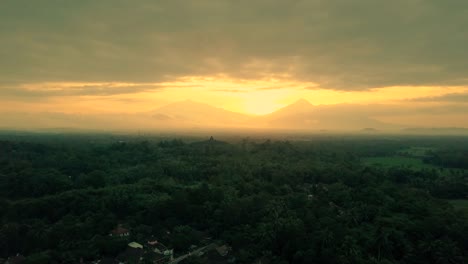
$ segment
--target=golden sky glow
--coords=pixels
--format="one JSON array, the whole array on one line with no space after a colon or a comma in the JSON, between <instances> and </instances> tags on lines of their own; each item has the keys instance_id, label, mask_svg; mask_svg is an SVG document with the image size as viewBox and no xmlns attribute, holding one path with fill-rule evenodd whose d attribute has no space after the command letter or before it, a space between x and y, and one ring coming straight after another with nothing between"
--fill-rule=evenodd
<instances>
[{"instance_id":1,"label":"golden sky glow","mask_svg":"<svg viewBox=\"0 0 468 264\"><path fill-rule=\"evenodd\" d=\"M131 113L149 111L170 103L189 99L232 111L253 115L267 114L286 106L300 99L305 99L314 105L349 104L406 104L405 100L424 97L434 97L448 94L468 92L468 87L445 87L425 86L412 87L406 86L381 88L362 91L344 91L315 88L313 83L278 79L249 81L215 77L208 78L186 77L174 82L154 83L72 83L48 83L28 84L21 87L30 92L47 93L53 92L51 95L41 100L12 100L1 104L0 109L6 111L20 108L24 111L57 111L71 113ZM130 91L134 87L147 86L147 90L112 95L112 91L124 87ZM94 94L98 88L103 91L104 95L80 95L88 87L92 87Z\"/></svg>"},{"instance_id":2,"label":"golden sky glow","mask_svg":"<svg viewBox=\"0 0 468 264\"><path fill-rule=\"evenodd\" d=\"M137 5L131 1L68 1L62 4L52 0L37 1L0 1L0 113L4 118L13 117L13 113L26 113L34 119L54 113L59 115L41 122L53 126L56 119L66 120L68 115L95 117L112 114L147 114L174 102L190 100L239 113L255 116L270 114L303 98L315 106L331 106L319 109L337 117L339 111L359 113L360 120L377 119L385 122L433 126L468 126L468 48L468 34L461 34L468 26L468 1L412 1L402 0L384 1L377 5L374 0L344 1L305 1L261 0L239 1L222 0L210 1L164 1L140 0ZM175 123L191 119L184 115L170 116L160 112L158 117ZM319 117L296 117L295 124L299 126ZM10 126L30 122L22 117L9 118ZM199 125L201 114L189 126ZM223 123L217 118L214 123Z\"/></svg>"}]
</instances>

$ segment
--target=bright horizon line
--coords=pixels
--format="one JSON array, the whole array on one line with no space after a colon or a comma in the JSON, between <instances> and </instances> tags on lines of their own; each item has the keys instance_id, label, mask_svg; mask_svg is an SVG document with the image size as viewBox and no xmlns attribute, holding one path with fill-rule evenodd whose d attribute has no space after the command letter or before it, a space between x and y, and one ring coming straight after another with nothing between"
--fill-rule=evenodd
<instances>
[{"instance_id":1,"label":"bright horizon line","mask_svg":"<svg viewBox=\"0 0 468 264\"><path fill-rule=\"evenodd\" d=\"M311 107L313 106L330 105L341 105L348 104L348 103L326 104L319 104L315 105L313 104L308 100L304 98L299 98L291 103L287 104L284 105L271 111L263 113L252 113L240 111L231 110L227 108L221 106L208 103L196 100L191 99L187 99L174 101L156 108L150 110L150 112L152 111L156 111L161 108L174 104L186 102L190 102L198 104L202 104L208 106L224 110L229 112L250 116L263 116L271 114L276 112L286 107L293 105L302 101L304 101L310 105ZM149 111L144 111L147 112Z\"/></svg>"},{"instance_id":2,"label":"bright horizon line","mask_svg":"<svg viewBox=\"0 0 468 264\"><path fill-rule=\"evenodd\" d=\"M192 77L161 83L87 82L59 82L33 83L21 86L19 90L11 89L5 90L0 107L0 112L13 112L19 110L27 112L54 112L58 109L64 113L136 113L150 111L168 104L185 100L191 100L220 108L233 112L256 116L270 114L299 100L303 99L314 105L326 105L349 104L365 105L374 104L399 104L406 105L409 100L413 100L411 106L415 103L430 105L433 101L424 99L442 97L448 95L460 95L462 99L468 92L468 87L464 86L393 86L361 90L342 90L326 89L315 86L311 87L311 83L289 80L273 80L269 81L261 80L241 81L233 79L214 78L209 79ZM461 99L454 98L455 102L460 102Z\"/></svg>"}]
</instances>

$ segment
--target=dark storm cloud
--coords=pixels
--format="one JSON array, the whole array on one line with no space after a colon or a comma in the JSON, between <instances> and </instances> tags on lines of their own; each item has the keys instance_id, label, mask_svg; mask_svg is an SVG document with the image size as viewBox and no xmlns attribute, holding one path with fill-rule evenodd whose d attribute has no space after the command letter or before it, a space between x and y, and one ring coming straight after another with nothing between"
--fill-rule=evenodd
<instances>
[{"instance_id":1,"label":"dark storm cloud","mask_svg":"<svg viewBox=\"0 0 468 264\"><path fill-rule=\"evenodd\" d=\"M219 74L242 79L288 76L294 79L318 83L321 88L345 90L356 90L399 85L468 85L468 33L468 0L395 0L391 1L367 0L352 1L344 0L241 0L237 1L217 0L198 0L194 1L168 0L154 1L106 0L58 1L5 0L0 2L0 61L1 83L21 83L58 81L115 82L162 82L185 76L207 76Z\"/></svg>"}]
</instances>

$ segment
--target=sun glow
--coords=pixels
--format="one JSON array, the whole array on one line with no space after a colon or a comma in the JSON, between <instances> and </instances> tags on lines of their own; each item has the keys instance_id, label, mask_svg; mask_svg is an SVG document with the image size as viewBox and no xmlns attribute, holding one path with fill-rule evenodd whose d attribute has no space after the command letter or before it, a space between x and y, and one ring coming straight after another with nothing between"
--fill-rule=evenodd
<instances>
[{"instance_id":1,"label":"sun glow","mask_svg":"<svg viewBox=\"0 0 468 264\"><path fill-rule=\"evenodd\" d=\"M19 97L12 96L9 101L0 105L0 110L5 111L20 109L33 112L38 111L54 112L58 111L70 113L133 113L150 111L171 103L188 99L231 111L252 115L264 115L275 111L294 102L299 99L304 99L315 105L346 104L399 104L413 98L437 96L453 93L468 92L467 87L390 87L360 91L344 91L325 89L320 89L317 84L284 78L270 78L258 80L244 80L229 78L225 76L200 77L189 76L170 81L157 83L90 82L33 83L22 86L22 94L30 94L31 99L24 97L22 100L15 100ZM32 99L42 99L33 101Z\"/></svg>"}]
</instances>

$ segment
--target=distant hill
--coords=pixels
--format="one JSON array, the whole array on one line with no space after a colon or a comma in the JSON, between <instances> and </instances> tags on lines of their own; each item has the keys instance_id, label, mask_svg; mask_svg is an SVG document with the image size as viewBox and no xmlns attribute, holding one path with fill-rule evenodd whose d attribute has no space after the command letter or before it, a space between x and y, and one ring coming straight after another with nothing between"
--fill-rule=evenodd
<instances>
[{"instance_id":1,"label":"distant hill","mask_svg":"<svg viewBox=\"0 0 468 264\"><path fill-rule=\"evenodd\" d=\"M280 109L272 113L265 115L257 117L252 120L255 124L260 125L268 127L295 127L298 125L310 125L314 120L308 120L307 116L309 116L314 110L314 106L304 99L300 99L294 103Z\"/></svg>"},{"instance_id":2,"label":"distant hill","mask_svg":"<svg viewBox=\"0 0 468 264\"><path fill-rule=\"evenodd\" d=\"M154 110L149 113L153 120L171 125L180 126L188 125L212 127L223 126L238 126L250 118L249 116L242 114L211 106L207 104L197 102L190 100L186 100L169 104Z\"/></svg>"},{"instance_id":3,"label":"distant hill","mask_svg":"<svg viewBox=\"0 0 468 264\"><path fill-rule=\"evenodd\" d=\"M370 133L385 132L409 134L448 135L468 135L468 128L458 127L441 127L437 128L411 127L395 124L389 124L378 120L379 117L392 114L395 109L391 108L388 109L379 105L338 104L334 105L314 105L306 100L301 99L272 113L261 116L252 116L234 112L206 104L188 100L176 102L163 106L151 111L140 113L78 114L72 114L56 112L23 113L17 112L0 115L0 129L50 130L56 132L92 130L99 131L168 131L181 130L194 132L195 131L218 129L232 131L236 129L247 129L251 131L264 131L273 130L307 132L331 132Z\"/></svg>"},{"instance_id":4,"label":"distant hill","mask_svg":"<svg viewBox=\"0 0 468 264\"><path fill-rule=\"evenodd\" d=\"M266 115L267 119L269 117L275 119L282 117L291 116L291 115L309 113L313 111L314 107L311 103L304 99L301 99L297 101L270 114Z\"/></svg>"},{"instance_id":5,"label":"distant hill","mask_svg":"<svg viewBox=\"0 0 468 264\"><path fill-rule=\"evenodd\" d=\"M393 128L393 126L379 121L369 117L368 112L356 111L356 106L344 104L337 105L317 106L311 104L306 100L302 99L273 113L260 117L254 121L258 124L262 124L268 127L305 130L339 130L354 131L362 129L364 127L375 127L381 129L388 129Z\"/></svg>"},{"instance_id":6,"label":"distant hill","mask_svg":"<svg viewBox=\"0 0 468 264\"><path fill-rule=\"evenodd\" d=\"M384 123L370 117L368 111L363 111L359 106L346 104L315 106L303 98L272 113L261 116L250 116L225 110L221 108L214 107L207 104L196 102L189 100L172 103L154 110L149 113L156 126L176 127L203 127L207 128L214 127L257 128L270 129L275 129L317 131L323 130L338 131L349 131L351 132L360 131L364 128L372 128L374 132L378 130L393 129L395 126ZM369 132L371 131L368 129L362 131Z\"/></svg>"},{"instance_id":7,"label":"distant hill","mask_svg":"<svg viewBox=\"0 0 468 264\"><path fill-rule=\"evenodd\" d=\"M360 131L368 133L372 133L379 132L379 130L374 128L364 128Z\"/></svg>"}]
</instances>

